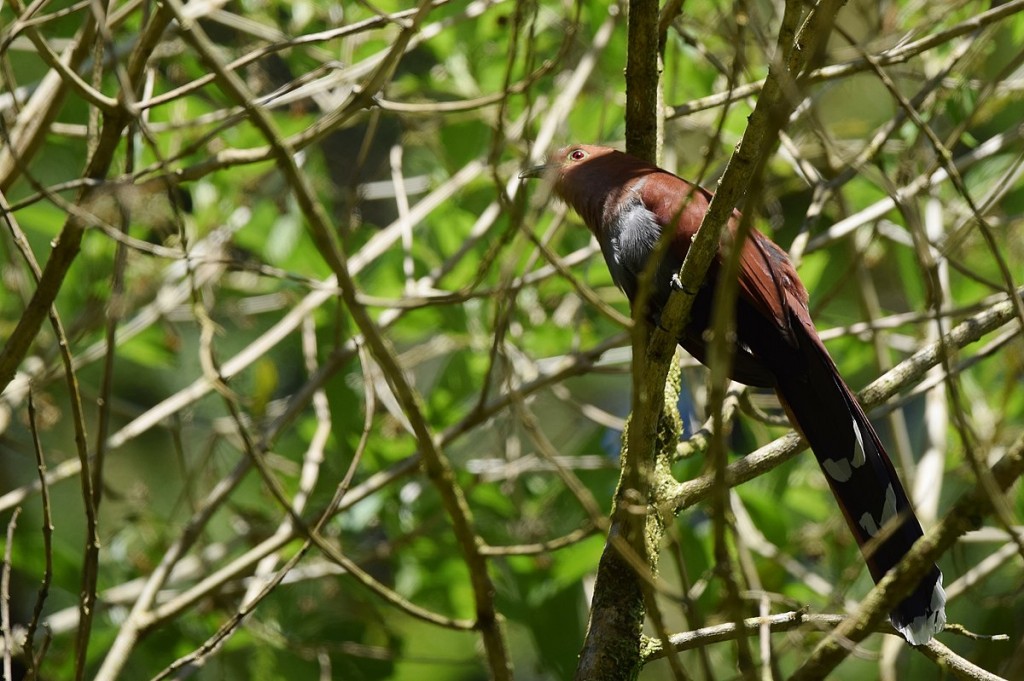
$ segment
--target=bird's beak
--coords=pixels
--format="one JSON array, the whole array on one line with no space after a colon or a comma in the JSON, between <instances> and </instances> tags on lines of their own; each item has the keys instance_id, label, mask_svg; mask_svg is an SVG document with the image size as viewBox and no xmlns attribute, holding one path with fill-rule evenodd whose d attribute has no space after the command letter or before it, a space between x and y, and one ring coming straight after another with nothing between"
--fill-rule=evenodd
<instances>
[{"instance_id":1,"label":"bird's beak","mask_svg":"<svg viewBox=\"0 0 1024 681\"><path fill-rule=\"evenodd\" d=\"M551 164L542 164L525 169L521 171L518 177L522 180L533 178L539 178L544 176L548 173L556 168L558 166Z\"/></svg>"}]
</instances>

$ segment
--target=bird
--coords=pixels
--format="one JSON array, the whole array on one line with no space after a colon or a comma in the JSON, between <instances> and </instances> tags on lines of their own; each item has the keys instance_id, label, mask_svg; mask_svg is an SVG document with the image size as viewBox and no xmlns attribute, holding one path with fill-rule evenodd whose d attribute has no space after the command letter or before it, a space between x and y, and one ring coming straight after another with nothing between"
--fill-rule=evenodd
<instances>
[{"instance_id":1,"label":"bird","mask_svg":"<svg viewBox=\"0 0 1024 681\"><path fill-rule=\"evenodd\" d=\"M731 379L749 386L773 389L795 427L810 445L876 583L901 560L924 533L907 494L876 431L820 339L810 315L807 292L787 254L762 233L752 228L741 246L735 316L736 345ZM520 179L551 177L554 193L577 212L597 240L613 280L634 305L639 292L641 278L664 230L669 230L668 246L655 268L646 317L655 325L678 279L677 274L712 198L711 191L636 157L608 147L578 144L557 149L544 164L522 170ZM911 645L924 645L946 625L945 598L940 569L933 564L913 591L890 612L890 621ZM707 337L716 283L725 265L721 245L694 299L690 316L677 342L697 360L707 365ZM726 228L735 234L742 215L734 209Z\"/></svg>"}]
</instances>

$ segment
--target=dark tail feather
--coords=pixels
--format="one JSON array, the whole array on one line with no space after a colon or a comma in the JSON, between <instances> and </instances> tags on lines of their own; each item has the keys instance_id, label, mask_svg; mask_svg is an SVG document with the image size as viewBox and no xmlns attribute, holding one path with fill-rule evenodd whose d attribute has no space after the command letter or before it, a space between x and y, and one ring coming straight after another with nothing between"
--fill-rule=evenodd
<instances>
[{"instance_id":1,"label":"dark tail feather","mask_svg":"<svg viewBox=\"0 0 1024 681\"><path fill-rule=\"evenodd\" d=\"M787 412L808 441L863 553L873 579L877 582L902 559L923 531L891 462L868 418L840 376L832 360L816 335L812 337L798 321L799 350L796 360L804 365L777 373L777 390ZM933 565L913 592L890 613L891 622L911 644L922 645L945 625L945 597L940 570Z\"/></svg>"}]
</instances>

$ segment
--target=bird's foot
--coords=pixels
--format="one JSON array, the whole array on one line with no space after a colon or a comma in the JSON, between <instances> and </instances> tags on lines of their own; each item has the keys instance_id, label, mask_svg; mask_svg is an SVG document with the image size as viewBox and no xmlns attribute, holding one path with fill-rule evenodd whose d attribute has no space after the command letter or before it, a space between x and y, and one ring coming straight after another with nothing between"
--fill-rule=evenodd
<instances>
[{"instance_id":1,"label":"bird's foot","mask_svg":"<svg viewBox=\"0 0 1024 681\"><path fill-rule=\"evenodd\" d=\"M693 298L697 295L697 291L690 289L684 285L677 272L672 275L670 282L670 286L673 291L679 291L685 293Z\"/></svg>"}]
</instances>

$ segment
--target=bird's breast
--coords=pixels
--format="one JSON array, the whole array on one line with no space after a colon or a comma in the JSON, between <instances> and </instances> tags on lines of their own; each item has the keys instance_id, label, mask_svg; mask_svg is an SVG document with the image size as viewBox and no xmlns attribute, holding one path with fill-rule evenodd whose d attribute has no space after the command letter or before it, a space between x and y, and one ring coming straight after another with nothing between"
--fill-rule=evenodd
<instances>
[{"instance_id":1,"label":"bird's breast","mask_svg":"<svg viewBox=\"0 0 1024 681\"><path fill-rule=\"evenodd\" d=\"M632 301L635 297L639 283L639 279L647 266L651 256L657 246L661 233L661 228L655 216L634 193L629 193L620 204L619 210L608 217L603 226L603 238L599 238L604 256L613 279Z\"/></svg>"}]
</instances>

